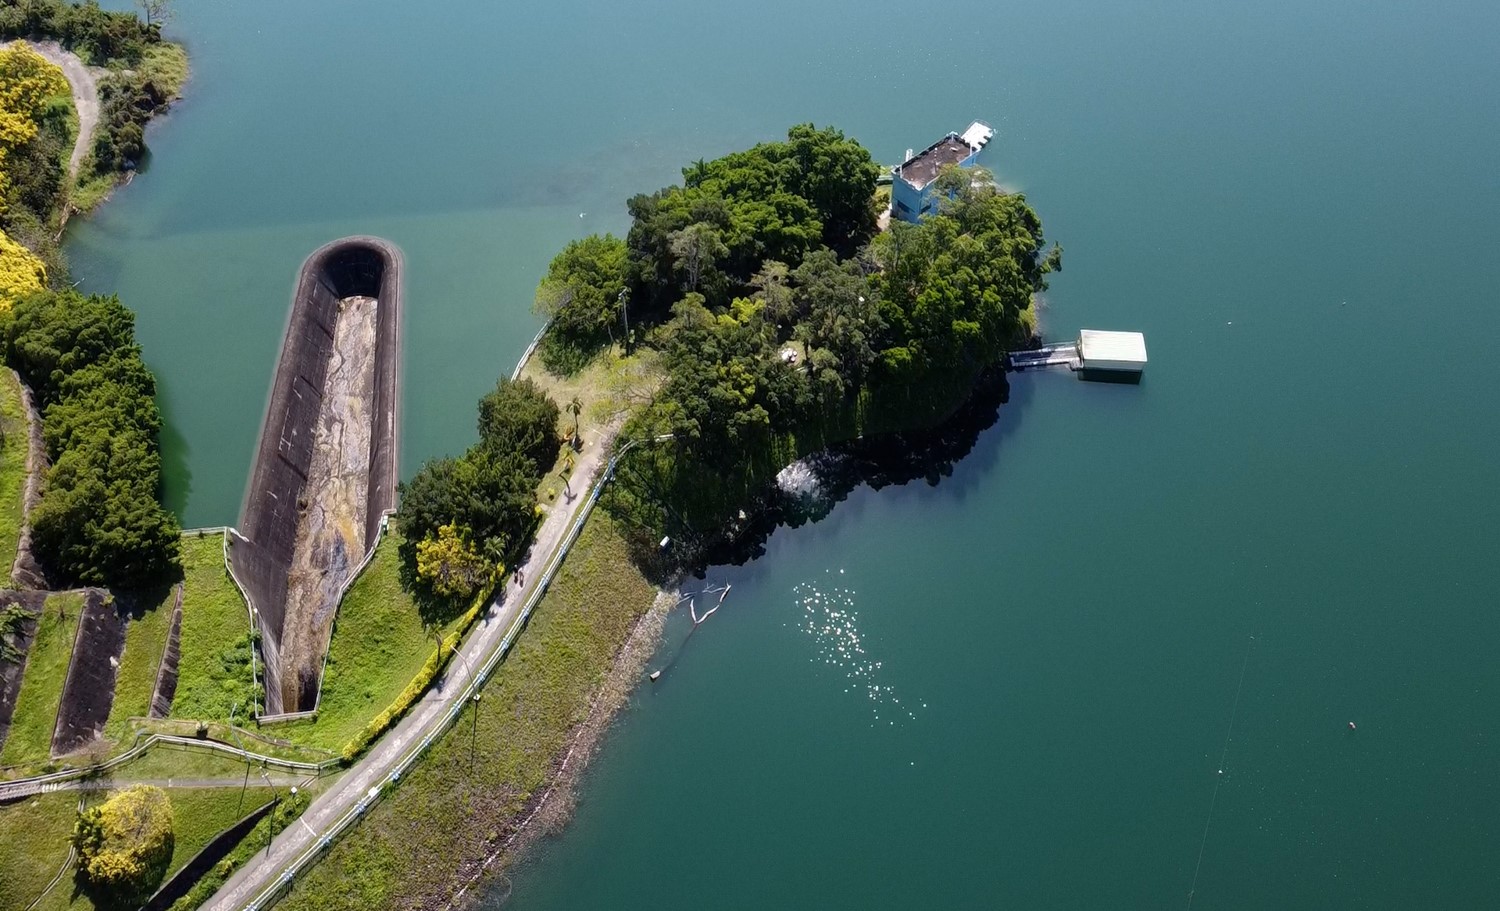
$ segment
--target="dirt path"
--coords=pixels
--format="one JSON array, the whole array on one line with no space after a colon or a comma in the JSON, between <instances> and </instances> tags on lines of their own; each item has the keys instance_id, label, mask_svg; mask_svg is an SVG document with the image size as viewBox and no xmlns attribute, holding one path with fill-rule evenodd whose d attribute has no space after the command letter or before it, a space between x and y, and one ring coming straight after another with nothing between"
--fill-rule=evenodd
<instances>
[{"instance_id":1,"label":"dirt path","mask_svg":"<svg viewBox=\"0 0 1500 911\"><path fill-rule=\"evenodd\" d=\"M46 59L61 68L71 87L73 102L78 114L79 130L69 162L69 175L76 177L83 158L89 148L99 116L100 108L98 92L94 71L83 63L77 55L65 50L56 41L36 42L27 41L28 45Z\"/></svg>"}]
</instances>

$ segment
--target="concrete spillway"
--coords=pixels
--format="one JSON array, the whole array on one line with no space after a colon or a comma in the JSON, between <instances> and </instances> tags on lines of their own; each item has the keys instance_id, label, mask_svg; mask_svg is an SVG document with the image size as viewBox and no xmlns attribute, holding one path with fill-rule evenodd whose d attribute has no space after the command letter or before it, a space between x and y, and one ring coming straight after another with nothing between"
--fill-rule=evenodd
<instances>
[{"instance_id":1,"label":"concrete spillway","mask_svg":"<svg viewBox=\"0 0 1500 911\"><path fill-rule=\"evenodd\" d=\"M397 247L374 237L351 237L324 246L311 255L301 268L238 528L231 540L230 564L251 605L261 638L266 715L306 711L314 708L331 625L341 595L376 539L382 516L396 505L402 258Z\"/></svg>"}]
</instances>

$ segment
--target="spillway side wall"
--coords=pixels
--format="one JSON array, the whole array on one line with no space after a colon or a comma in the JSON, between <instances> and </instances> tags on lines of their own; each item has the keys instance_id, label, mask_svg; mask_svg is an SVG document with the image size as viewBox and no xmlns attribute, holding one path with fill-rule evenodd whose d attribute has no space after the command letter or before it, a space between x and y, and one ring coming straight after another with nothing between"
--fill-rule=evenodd
<instances>
[{"instance_id":1,"label":"spillway side wall","mask_svg":"<svg viewBox=\"0 0 1500 911\"><path fill-rule=\"evenodd\" d=\"M399 476L400 412L400 391L404 306L402 282L404 264L400 249L380 240L380 253L387 263L382 270L378 298L375 361L375 382L372 411L371 446L365 538L367 555L378 540L382 516L396 508Z\"/></svg>"},{"instance_id":2,"label":"spillway side wall","mask_svg":"<svg viewBox=\"0 0 1500 911\"><path fill-rule=\"evenodd\" d=\"M370 477L365 518L366 542L373 542L381 514L395 506L401 333L402 259L399 249L382 239L352 236L317 249L304 263L299 274L242 509L239 534L230 550L230 559L254 609L262 635L272 639L266 657L278 652L284 620L288 579L313 451L341 299L355 295L377 297L377 328L375 406L372 416Z\"/></svg>"}]
</instances>

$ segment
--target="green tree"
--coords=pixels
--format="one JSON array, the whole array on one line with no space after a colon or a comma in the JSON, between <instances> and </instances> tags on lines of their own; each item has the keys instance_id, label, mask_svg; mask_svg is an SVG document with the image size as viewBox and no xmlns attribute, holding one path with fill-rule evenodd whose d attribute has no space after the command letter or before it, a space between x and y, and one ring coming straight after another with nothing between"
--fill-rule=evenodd
<instances>
[{"instance_id":1,"label":"green tree","mask_svg":"<svg viewBox=\"0 0 1500 911\"><path fill-rule=\"evenodd\" d=\"M480 399L478 425L481 445L496 452L509 451L525 456L533 463L533 471L538 478L554 462L559 443L558 430L560 412L555 402L529 378L515 381L502 377L494 390Z\"/></svg>"},{"instance_id":2,"label":"green tree","mask_svg":"<svg viewBox=\"0 0 1500 911\"><path fill-rule=\"evenodd\" d=\"M496 564L477 551L472 542L469 529L450 523L439 527L436 536L425 537L416 544L416 574L439 596L451 598L468 599L502 570Z\"/></svg>"},{"instance_id":3,"label":"green tree","mask_svg":"<svg viewBox=\"0 0 1500 911\"><path fill-rule=\"evenodd\" d=\"M566 411L573 417L572 446L575 451L581 448L580 425L580 420L583 404L579 396L574 395L566 406Z\"/></svg>"},{"instance_id":4,"label":"green tree","mask_svg":"<svg viewBox=\"0 0 1500 911\"><path fill-rule=\"evenodd\" d=\"M746 317L743 322L728 315L715 316L697 295L691 295L674 309L674 318L668 326L664 358L669 373L650 418L678 436L685 446L709 464L730 465L765 442L773 431L788 429L804 416L812 398L805 375L780 361L774 331L757 310L742 310Z\"/></svg>"},{"instance_id":5,"label":"green tree","mask_svg":"<svg viewBox=\"0 0 1500 911\"><path fill-rule=\"evenodd\" d=\"M64 379L70 374L100 360L132 351L139 357L134 341L134 315L113 296L86 296L68 291L50 295L36 295L18 302L3 325L6 362L17 371L38 396L40 404L49 404L59 397Z\"/></svg>"},{"instance_id":6,"label":"green tree","mask_svg":"<svg viewBox=\"0 0 1500 911\"><path fill-rule=\"evenodd\" d=\"M895 224L871 243L870 256L877 269L870 283L879 296L879 313L886 326L879 358L882 375L890 382L909 382L937 368L974 370L992 361L1029 331L1033 295L1046 288L1046 275L1061 265L1058 252L1045 253L1040 221L1021 195L1002 193L989 181L955 169L940 176L953 195L940 205L937 213L917 225Z\"/></svg>"},{"instance_id":7,"label":"green tree","mask_svg":"<svg viewBox=\"0 0 1500 911\"><path fill-rule=\"evenodd\" d=\"M75 826L74 844L79 853L79 870L87 882L107 903L132 904L148 896L163 878L171 859L174 843L172 806L166 792L155 786L137 785L114 794L101 805L83 810Z\"/></svg>"},{"instance_id":8,"label":"green tree","mask_svg":"<svg viewBox=\"0 0 1500 911\"><path fill-rule=\"evenodd\" d=\"M796 303L790 284L790 273L787 264L773 260L767 260L751 278L749 284L756 289L756 296L764 305L766 318L774 324L779 325L791 322L801 315L796 311Z\"/></svg>"},{"instance_id":9,"label":"green tree","mask_svg":"<svg viewBox=\"0 0 1500 911\"><path fill-rule=\"evenodd\" d=\"M669 242L676 269L682 275L685 289L691 292L699 290L705 271L713 268L717 259L728 254L728 247L723 243L719 231L707 223L698 222L669 235Z\"/></svg>"},{"instance_id":10,"label":"green tree","mask_svg":"<svg viewBox=\"0 0 1500 911\"><path fill-rule=\"evenodd\" d=\"M533 462L519 452L475 446L458 459L441 459L427 462L408 483L402 485L398 519L405 540L401 548L403 580L409 590L420 593L437 594L418 571L417 544L426 539L437 540L442 526L451 525L465 529L477 553L494 564L511 564L527 544L535 522L535 488L541 477Z\"/></svg>"},{"instance_id":11,"label":"green tree","mask_svg":"<svg viewBox=\"0 0 1500 911\"><path fill-rule=\"evenodd\" d=\"M819 129L809 123L793 127L788 134L788 153L797 165L795 191L815 207L823 227L823 243L847 256L873 236L876 230L876 212L872 202L881 169L863 146L834 128Z\"/></svg>"},{"instance_id":12,"label":"green tree","mask_svg":"<svg viewBox=\"0 0 1500 911\"><path fill-rule=\"evenodd\" d=\"M177 573L180 530L177 520L158 503L161 466L157 437L162 423L154 397L155 383L133 339L133 315L113 297L87 297L71 292L33 294L16 304L0 329L7 360L32 388L44 409L43 436L53 463L46 476L41 500L30 518L38 557L57 583L141 587L160 583Z\"/></svg>"},{"instance_id":13,"label":"green tree","mask_svg":"<svg viewBox=\"0 0 1500 911\"><path fill-rule=\"evenodd\" d=\"M797 326L797 334L811 352L815 349L827 350L833 361L820 360L820 366L835 369L847 389L857 389L863 384L876 357L876 347L886 326L878 311L877 296L853 261L840 262L831 250L824 249L811 253L795 273L797 307L807 316Z\"/></svg>"},{"instance_id":14,"label":"green tree","mask_svg":"<svg viewBox=\"0 0 1500 911\"><path fill-rule=\"evenodd\" d=\"M547 275L538 286L533 309L552 321L542 347L542 357L550 369L571 373L582 367L590 356L614 337L614 330L620 322L620 296L624 289L627 275L627 249L623 240L607 234L602 237L594 235L570 243L550 264Z\"/></svg>"}]
</instances>

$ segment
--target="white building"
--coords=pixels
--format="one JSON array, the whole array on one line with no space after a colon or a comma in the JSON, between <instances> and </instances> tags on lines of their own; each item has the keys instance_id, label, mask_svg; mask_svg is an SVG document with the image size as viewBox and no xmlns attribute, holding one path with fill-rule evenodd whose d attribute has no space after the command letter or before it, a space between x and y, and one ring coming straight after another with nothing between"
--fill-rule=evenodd
<instances>
[{"instance_id":1,"label":"white building","mask_svg":"<svg viewBox=\"0 0 1500 911\"><path fill-rule=\"evenodd\" d=\"M1141 374L1146 366L1147 354L1143 334L1136 332L1104 331L1083 329L1078 339L1079 369L1086 371L1107 371L1126 374Z\"/></svg>"}]
</instances>

